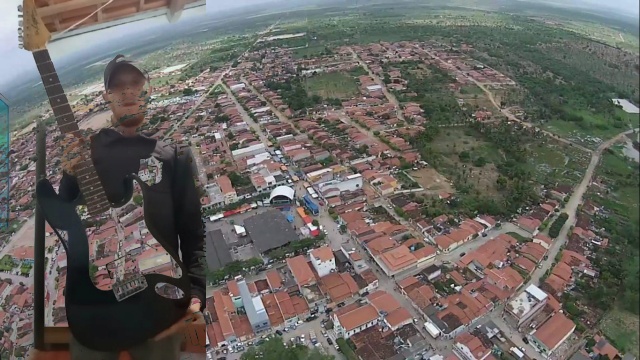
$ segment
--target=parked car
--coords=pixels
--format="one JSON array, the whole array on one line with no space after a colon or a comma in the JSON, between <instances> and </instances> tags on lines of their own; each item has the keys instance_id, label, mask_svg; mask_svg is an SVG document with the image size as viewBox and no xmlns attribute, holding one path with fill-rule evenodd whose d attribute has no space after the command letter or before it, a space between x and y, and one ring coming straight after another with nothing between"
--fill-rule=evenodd
<instances>
[{"instance_id":1,"label":"parked car","mask_svg":"<svg viewBox=\"0 0 640 360\"><path fill-rule=\"evenodd\" d=\"M462 257L466 255L466 252L463 252L458 256Z\"/></svg>"},{"instance_id":2,"label":"parked car","mask_svg":"<svg viewBox=\"0 0 640 360\"><path fill-rule=\"evenodd\" d=\"M282 336L283 334L284 333L280 330L276 330L276 334L279 336Z\"/></svg>"},{"instance_id":3,"label":"parked car","mask_svg":"<svg viewBox=\"0 0 640 360\"><path fill-rule=\"evenodd\" d=\"M333 342L331 338L327 338L327 342L329 345L333 345Z\"/></svg>"}]
</instances>

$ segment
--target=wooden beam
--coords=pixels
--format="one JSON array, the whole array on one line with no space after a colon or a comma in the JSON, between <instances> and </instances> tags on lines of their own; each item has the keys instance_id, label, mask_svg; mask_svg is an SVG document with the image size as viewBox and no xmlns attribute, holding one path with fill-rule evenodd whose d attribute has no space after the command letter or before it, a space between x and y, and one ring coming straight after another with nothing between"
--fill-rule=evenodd
<instances>
[{"instance_id":1,"label":"wooden beam","mask_svg":"<svg viewBox=\"0 0 640 360\"><path fill-rule=\"evenodd\" d=\"M38 15L41 17L45 17L59 14L63 13L67 11L79 9L85 7L96 5L101 6L110 0L72 0L65 2L61 3L44 7L38 8Z\"/></svg>"},{"instance_id":2,"label":"wooden beam","mask_svg":"<svg viewBox=\"0 0 640 360\"><path fill-rule=\"evenodd\" d=\"M100 9L100 5L96 8L101 10L98 11L97 14L97 18L99 23L102 23L104 21L104 17L103 10L104 9Z\"/></svg>"},{"instance_id":3,"label":"wooden beam","mask_svg":"<svg viewBox=\"0 0 640 360\"><path fill-rule=\"evenodd\" d=\"M140 12L144 11L144 8L145 0L140 0L139 3L138 11Z\"/></svg>"},{"instance_id":4,"label":"wooden beam","mask_svg":"<svg viewBox=\"0 0 640 360\"><path fill-rule=\"evenodd\" d=\"M185 6L189 1L190 0L170 0L167 13L167 17L169 21L173 23L174 22L178 20Z\"/></svg>"},{"instance_id":5,"label":"wooden beam","mask_svg":"<svg viewBox=\"0 0 640 360\"><path fill-rule=\"evenodd\" d=\"M183 331L185 337L182 346L182 351L189 353L205 353L206 337L205 335L206 331L206 324L203 316L197 321L187 326ZM54 348L62 346L68 346L71 338L71 333L68 327L62 327L48 326L44 328L44 341L45 345Z\"/></svg>"}]
</instances>

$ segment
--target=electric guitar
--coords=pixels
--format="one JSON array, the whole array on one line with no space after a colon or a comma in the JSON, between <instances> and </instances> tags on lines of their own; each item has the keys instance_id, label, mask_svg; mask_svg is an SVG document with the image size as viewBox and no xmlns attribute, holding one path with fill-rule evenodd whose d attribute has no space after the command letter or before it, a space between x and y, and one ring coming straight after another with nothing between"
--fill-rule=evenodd
<instances>
[{"instance_id":1,"label":"electric guitar","mask_svg":"<svg viewBox=\"0 0 640 360\"><path fill-rule=\"evenodd\" d=\"M170 240L165 239L144 216L145 203L144 198L152 183L152 177L162 176L162 167L157 163L141 161L141 171L124 179L123 186L126 197L116 205L109 202L91 158L80 162L75 174L86 205L81 206L65 201L58 195L49 181L43 178L36 185L36 198L43 215L61 241L67 253L67 270L65 292L66 319L73 337L84 346L99 351L122 351L149 340L184 317L190 302L190 283L185 266L170 245ZM46 47L51 36L38 15L34 0L25 0L19 8L19 47L32 52L60 132L80 135L80 130ZM84 227L87 216L94 225L89 230Z\"/></svg>"}]
</instances>

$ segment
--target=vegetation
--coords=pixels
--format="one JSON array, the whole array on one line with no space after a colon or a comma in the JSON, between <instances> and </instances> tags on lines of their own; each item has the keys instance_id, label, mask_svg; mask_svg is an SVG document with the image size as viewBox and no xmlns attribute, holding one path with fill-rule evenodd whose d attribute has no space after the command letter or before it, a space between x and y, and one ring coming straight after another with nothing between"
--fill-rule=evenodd
<instances>
[{"instance_id":1,"label":"vegetation","mask_svg":"<svg viewBox=\"0 0 640 360\"><path fill-rule=\"evenodd\" d=\"M306 90L303 81L300 77L294 77L291 81L284 83L273 81L269 81L265 82L265 86L270 89L276 91L281 95L284 102L294 111L298 111L309 108L312 108L316 105L322 103L322 97L318 95L309 95Z\"/></svg>"},{"instance_id":2,"label":"vegetation","mask_svg":"<svg viewBox=\"0 0 640 360\"><path fill-rule=\"evenodd\" d=\"M331 72L327 73L322 73L306 78L306 86L310 95L316 95L321 98L344 99L349 99L359 93L357 83L352 77L341 72Z\"/></svg>"},{"instance_id":3,"label":"vegetation","mask_svg":"<svg viewBox=\"0 0 640 360\"><path fill-rule=\"evenodd\" d=\"M512 237L518 241L520 243L525 243L531 241L531 239L527 237L523 236L516 232L507 232L506 234Z\"/></svg>"},{"instance_id":4,"label":"vegetation","mask_svg":"<svg viewBox=\"0 0 640 360\"><path fill-rule=\"evenodd\" d=\"M10 255L4 255L0 261L0 271L10 271L17 266Z\"/></svg>"},{"instance_id":5,"label":"vegetation","mask_svg":"<svg viewBox=\"0 0 640 360\"><path fill-rule=\"evenodd\" d=\"M299 255L306 252L308 250L319 246L324 239L325 238L325 234L321 232L317 237L311 238L307 238L295 241L281 248L276 249L272 250L268 253L269 258L275 261L281 260L287 257L287 254Z\"/></svg>"},{"instance_id":6,"label":"vegetation","mask_svg":"<svg viewBox=\"0 0 640 360\"><path fill-rule=\"evenodd\" d=\"M450 210L472 217L479 213L503 216L515 213L522 207L536 203L539 199L532 170L528 163L530 151L527 146L528 142L539 141L539 135L529 129L517 129L505 122L493 126L475 122L462 134L451 132L432 125L426 125L425 129L410 141L420 151L422 158L427 159L435 169L451 178L457 191L455 199L449 202ZM484 152L482 164L478 161L474 160L477 165L483 165L482 168L471 168L463 164L473 156L478 157L480 152ZM426 216L436 216L445 212L436 202L424 212ZM462 140L461 147L470 148L467 152L457 147L461 134L469 140ZM452 144L450 139L454 139Z\"/></svg>"},{"instance_id":7,"label":"vegetation","mask_svg":"<svg viewBox=\"0 0 640 360\"><path fill-rule=\"evenodd\" d=\"M549 235L551 238L555 238L559 235L562 228L565 224L568 219L568 214L564 213L561 213L551 225L549 228Z\"/></svg>"},{"instance_id":8,"label":"vegetation","mask_svg":"<svg viewBox=\"0 0 640 360\"><path fill-rule=\"evenodd\" d=\"M252 185L251 181L247 176L239 174L236 172L230 172L226 175L228 176L231 183L234 187L242 187Z\"/></svg>"},{"instance_id":9,"label":"vegetation","mask_svg":"<svg viewBox=\"0 0 640 360\"><path fill-rule=\"evenodd\" d=\"M252 259L241 261L243 260L237 260L232 262L228 264L224 267L220 269L212 271L208 269L206 275L208 282L212 284L216 284L221 281L243 274L249 271L253 268L260 266L264 264L262 260L257 258L250 258Z\"/></svg>"},{"instance_id":10,"label":"vegetation","mask_svg":"<svg viewBox=\"0 0 640 360\"><path fill-rule=\"evenodd\" d=\"M456 79L434 65L427 66L425 70L428 75L422 76L418 76L414 72L410 71L420 67L419 63L414 61L407 61L397 64L393 64L393 68L400 68L403 78L408 81L407 89L397 96L398 100L402 102L406 102L410 101L419 103L424 111L424 117L428 119L431 124L450 124L461 123L470 118L471 114L460 107L452 92L447 89L449 85L456 82ZM414 93L418 96L408 98L407 93Z\"/></svg>"},{"instance_id":11,"label":"vegetation","mask_svg":"<svg viewBox=\"0 0 640 360\"><path fill-rule=\"evenodd\" d=\"M322 354L318 349L311 349L308 347L300 344L293 346L289 344L286 347L282 337L277 336L273 336L259 346L252 346L241 356L240 360L325 360L332 360L335 358L331 355Z\"/></svg>"},{"instance_id":12,"label":"vegetation","mask_svg":"<svg viewBox=\"0 0 640 360\"><path fill-rule=\"evenodd\" d=\"M358 358L352 348L348 345L347 341L343 338L338 338L337 340L336 338L336 343L339 347L341 352L344 354L347 359L348 360L357 360Z\"/></svg>"}]
</instances>

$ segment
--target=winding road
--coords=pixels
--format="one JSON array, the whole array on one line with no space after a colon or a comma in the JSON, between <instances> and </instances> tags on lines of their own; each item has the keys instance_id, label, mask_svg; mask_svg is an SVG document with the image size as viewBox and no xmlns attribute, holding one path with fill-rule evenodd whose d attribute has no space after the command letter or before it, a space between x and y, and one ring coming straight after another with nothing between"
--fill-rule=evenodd
<instances>
[{"instance_id":1,"label":"winding road","mask_svg":"<svg viewBox=\"0 0 640 360\"><path fill-rule=\"evenodd\" d=\"M596 168L600 161L602 153L608 148L617 142L622 140L627 135L640 129L632 129L619 134L613 138L603 143L592 153L591 160L585 172L585 174L581 182L574 190L564 209L569 216L556 239L552 244L548 252L548 258L541 263L542 267L533 271L529 284L532 283L538 285L541 277L552 264L556 255L560 249L567 241L569 229L575 224L576 218L576 212L582 201L583 196L590 184Z\"/></svg>"},{"instance_id":2,"label":"winding road","mask_svg":"<svg viewBox=\"0 0 640 360\"><path fill-rule=\"evenodd\" d=\"M540 128L528 122L521 120L514 115L507 109L503 109L496 101L491 91L486 88L485 84L481 83L463 72L458 70L457 72L472 82L481 89L482 89L496 109L500 111L505 116L510 120L517 122L528 128L534 128L559 141L582 150L588 153L592 153L592 150L563 138L549 131ZM450 65L445 61L432 52L424 50L426 53L434 59L446 65Z\"/></svg>"}]
</instances>

